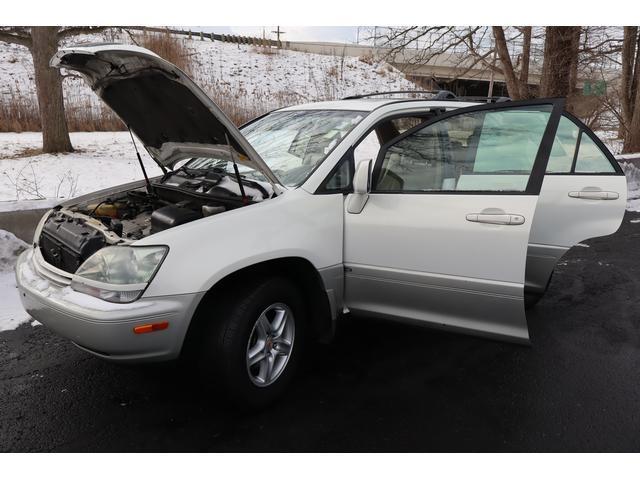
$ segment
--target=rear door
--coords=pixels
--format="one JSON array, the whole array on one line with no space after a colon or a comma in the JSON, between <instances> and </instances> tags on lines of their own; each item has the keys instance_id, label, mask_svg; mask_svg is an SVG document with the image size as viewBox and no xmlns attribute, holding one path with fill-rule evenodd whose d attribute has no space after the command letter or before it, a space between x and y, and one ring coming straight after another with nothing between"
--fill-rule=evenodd
<instances>
[{"instance_id":1,"label":"rear door","mask_svg":"<svg viewBox=\"0 0 640 480\"><path fill-rule=\"evenodd\" d=\"M531 232L527 261L526 280L526 291L532 293L544 293L552 272L558 260L569 248L586 239L612 234L619 228L625 213L627 194L626 178L619 165L608 150L591 130L570 114L566 113L561 117L554 140Z\"/></svg>"},{"instance_id":2,"label":"rear door","mask_svg":"<svg viewBox=\"0 0 640 480\"><path fill-rule=\"evenodd\" d=\"M561 99L478 106L450 112L410 130L382 147L375 164L371 191L367 202L360 213L345 212L345 303L352 312L366 315L377 315L521 341L529 340L523 301L526 257L530 231L551 147L563 106Z\"/></svg>"}]
</instances>

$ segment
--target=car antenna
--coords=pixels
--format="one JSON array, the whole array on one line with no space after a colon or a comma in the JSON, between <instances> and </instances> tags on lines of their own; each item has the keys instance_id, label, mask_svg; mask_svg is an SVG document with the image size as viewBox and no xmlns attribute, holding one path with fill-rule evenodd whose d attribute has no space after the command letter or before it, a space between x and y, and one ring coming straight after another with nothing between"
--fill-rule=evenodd
<instances>
[{"instance_id":1,"label":"car antenna","mask_svg":"<svg viewBox=\"0 0 640 480\"><path fill-rule=\"evenodd\" d=\"M225 131L225 137L229 151L233 164L235 175L238 183L242 198L243 202L246 203L247 199L246 195L242 181L237 164L235 159L234 150L230 143L227 133Z\"/></svg>"},{"instance_id":2,"label":"car antenna","mask_svg":"<svg viewBox=\"0 0 640 480\"><path fill-rule=\"evenodd\" d=\"M145 180L148 194L152 194L152 189L151 184L149 179L144 165L142 160L132 133L131 127L127 125L132 141L133 145L143 173Z\"/></svg>"}]
</instances>

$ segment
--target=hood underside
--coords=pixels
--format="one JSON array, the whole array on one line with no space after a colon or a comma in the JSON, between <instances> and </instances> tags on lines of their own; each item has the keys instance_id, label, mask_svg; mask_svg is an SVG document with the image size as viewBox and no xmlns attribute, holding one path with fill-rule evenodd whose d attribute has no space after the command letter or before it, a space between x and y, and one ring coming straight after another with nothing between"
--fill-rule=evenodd
<instances>
[{"instance_id":1,"label":"hood underside","mask_svg":"<svg viewBox=\"0 0 640 480\"><path fill-rule=\"evenodd\" d=\"M174 65L164 60L152 52L140 47L109 44L72 47L60 51L51 59L51 66L78 72L107 105L113 110L144 144L154 160L165 167L172 168L177 161L192 156L204 155L208 152L260 171L275 186L278 180L240 132L212 100L185 74Z\"/></svg>"}]
</instances>

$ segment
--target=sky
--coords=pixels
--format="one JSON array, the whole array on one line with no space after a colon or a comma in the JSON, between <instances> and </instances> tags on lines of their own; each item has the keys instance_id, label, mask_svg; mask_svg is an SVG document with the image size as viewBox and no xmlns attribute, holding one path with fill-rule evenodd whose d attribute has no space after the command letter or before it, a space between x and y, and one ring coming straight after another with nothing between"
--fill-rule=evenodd
<instances>
[{"instance_id":1,"label":"sky","mask_svg":"<svg viewBox=\"0 0 640 480\"><path fill-rule=\"evenodd\" d=\"M341 43L348 42L355 43L358 35L358 27L352 26L281 26L281 31L286 32L280 36L282 40L299 41L318 41L337 42ZM234 34L248 36L262 37L264 28L267 38L275 38L275 34L270 32L276 30L276 26L193 26L193 30L226 34Z\"/></svg>"}]
</instances>

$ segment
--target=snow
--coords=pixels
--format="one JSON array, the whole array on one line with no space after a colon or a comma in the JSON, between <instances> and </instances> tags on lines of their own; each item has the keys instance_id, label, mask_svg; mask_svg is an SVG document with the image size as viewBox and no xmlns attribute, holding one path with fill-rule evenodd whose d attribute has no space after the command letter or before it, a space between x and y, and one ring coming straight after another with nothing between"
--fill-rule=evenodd
<instances>
[{"instance_id":1,"label":"snow","mask_svg":"<svg viewBox=\"0 0 640 480\"><path fill-rule=\"evenodd\" d=\"M287 105L336 98L372 91L416 89L416 85L406 79L402 73L384 62L366 62L356 58L313 54L284 50L262 50L255 46L179 37L188 51L194 80L208 92L213 92L244 108L261 112ZM32 133L0 133L0 212L33 208L46 208L57 204L56 199L63 199L143 178L127 132L71 133L71 140L77 152L61 155L33 155L41 146L41 134ZM25 47L0 42L0 95L26 97L35 102L34 72L30 54ZM97 96L77 75L66 75L63 82L67 108L90 105L92 109L100 110L105 107ZM107 41L132 44L130 35L112 30L102 34L84 35L68 40L65 45ZM161 172L142 148L141 150L149 175L153 176ZM38 198L43 203L33 203Z\"/></svg>"},{"instance_id":2,"label":"snow","mask_svg":"<svg viewBox=\"0 0 640 480\"><path fill-rule=\"evenodd\" d=\"M640 168L630 162L620 162L620 165L627 179L628 195L627 206L627 210L633 212L640 212Z\"/></svg>"},{"instance_id":3,"label":"snow","mask_svg":"<svg viewBox=\"0 0 640 480\"><path fill-rule=\"evenodd\" d=\"M286 50L262 49L254 46L184 37L180 37L191 61L191 77L209 93L214 91L244 105L255 105L263 112L274 108L313 101L340 98L346 96L376 91L416 89L416 85L405 78L402 73L385 62L365 62L355 57L323 55ZM31 57L25 46L0 43L0 95L17 95L35 98L34 72ZM100 100L77 74L64 77L64 92L67 105L85 105L88 101L96 111L104 108ZM100 42L134 43L129 35L115 30L110 30L101 34L83 35L66 40L64 46Z\"/></svg>"},{"instance_id":4,"label":"snow","mask_svg":"<svg viewBox=\"0 0 640 480\"><path fill-rule=\"evenodd\" d=\"M615 157L618 161L633 160L640 160L640 153L630 153L626 154L623 154L615 155Z\"/></svg>"},{"instance_id":5,"label":"snow","mask_svg":"<svg viewBox=\"0 0 640 480\"><path fill-rule=\"evenodd\" d=\"M76 152L64 154L43 154L31 156L21 156L24 150L34 148L41 144L41 133L37 132L27 133L0 133L0 211L16 210L28 208L45 208L57 202L53 200L37 203L33 199L62 199L73 197L112 186L142 179L143 175L128 132L79 132L70 134ZM161 170L143 149L140 149L144 164L150 177L161 174Z\"/></svg>"},{"instance_id":6,"label":"snow","mask_svg":"<svg viewBox=\"0 0 640 480\"><path fill-rule=\"evenodd\" d=\"M18 255L28 247L26 243L16 237L11 233L4 230L0 230L0 306L0 331L15 329L17 326L30 320L29 316L24 310L21 304L18 291L16 287L15 276L13 271Z\"/></svg>"},{"instance_id":7,"label":"snow","mask_svg":"<svg viewBox=\"0 0 640 480\"><path fill-rule=\"evenodd\" d=\"M617 158L619 157L623 147L623 140L619 138L619 134L617 130L599 130L594 132L599 138L616 157Z\"/></svg>"}]
</instances>

